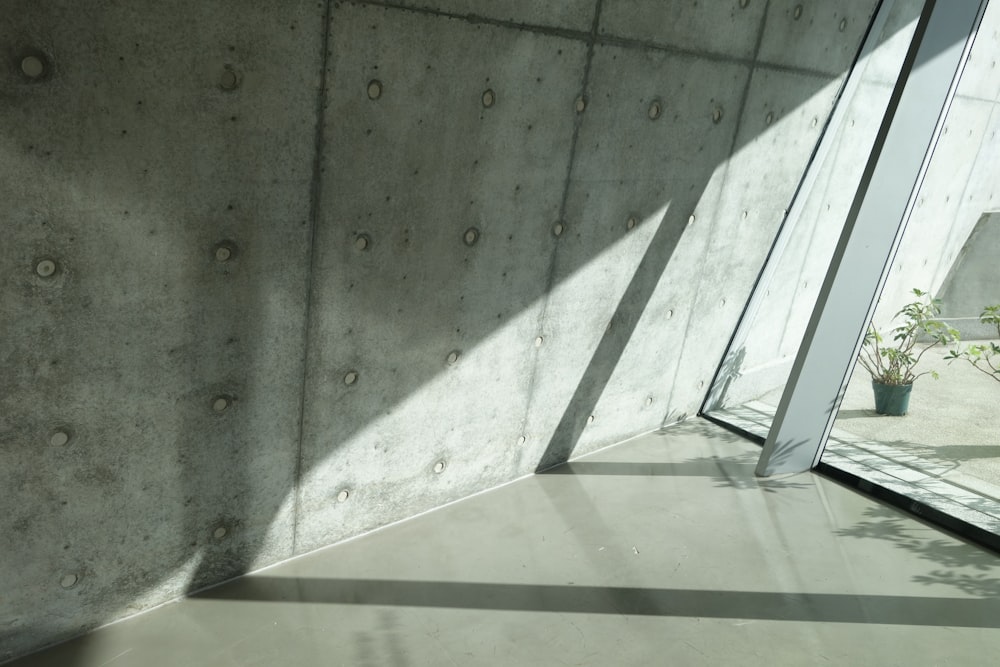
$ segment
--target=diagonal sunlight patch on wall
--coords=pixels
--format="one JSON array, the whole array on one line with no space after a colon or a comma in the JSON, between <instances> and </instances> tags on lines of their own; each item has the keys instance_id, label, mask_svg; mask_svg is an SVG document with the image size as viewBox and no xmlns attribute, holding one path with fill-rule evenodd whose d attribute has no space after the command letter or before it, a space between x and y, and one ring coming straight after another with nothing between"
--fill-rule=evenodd
<instances>
[{"instance_id":1,"label":"diagonal sunlight patch on wall","mask_svg":"<svg viewBox=\"0 0 1000 667\"><path fill-rule=\"evenodd\" d=\"M310 462L303 479L303 487L318 488L327 480L338 480L325 493L302 497L300 507L310 534L328 536L374 528L378 523L345 526L343 514L319 511L334 504L341 491L347 490L353 503L378 502L391 511L419 504L427 489L407 489L405 482L421 472L445 494L459 494L470 485L486 488L508 481L511 468L524 475L532 471L552 433L527 430L525 422L508 418L511 403L520 414L527 414L529 395L523 382L527 375L525 367L509 364L511 350L522 349L527 364L560 344L559 339L537 329L539 296L535 304L511 315L468 349L440 349L439 356L440 371L430 375L420 385L344 439L321 460ZM638 265L633 258L644 256L668 208L667 204L645 218L622 222L620 238L554 288L577 293L596 281L622 295ZM346 385L343 378L330 378L345 401L354 390L366 391L364 370L360 370L356 387ZM413 427L433 425L437 434L433 442L414 438ZM562 384L579 384L581 377L563 373L556 379ZM499 437L507 440L508 447L493 448L488 445ZM570 395L553 397L563 409ZM435 474L434 466L441 461L446 469Z\"/></svg>"}]
</instances>

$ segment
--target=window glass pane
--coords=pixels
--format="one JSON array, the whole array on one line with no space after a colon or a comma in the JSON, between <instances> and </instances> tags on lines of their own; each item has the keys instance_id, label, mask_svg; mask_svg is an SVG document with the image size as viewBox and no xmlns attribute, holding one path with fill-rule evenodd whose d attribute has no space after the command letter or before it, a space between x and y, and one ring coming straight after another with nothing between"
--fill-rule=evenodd
<instances>
[{"instance_id":1,"label":"window glass pane","mask_svg":"<svg viewBox=\"0 0 1000 667\"><path fill-rule=\"evenodd\" d=\"M1000 3L990 3L931 160L874 316L870 337L861 354L864 363L856 365L822 461L994 533L1000 533L1000 136L1000 77L997 62L1000 51ZM869 369L889 385L878 388Z\"/></svg>"},{"instance_id":2,"label":"window glass pane","mask_svg":"<svg viewBox=\"0 0 1000 667\"><path fill-rule=\"evenodd\" d=\"M788 216L744 318L706 402L704 413L762 437L766 435L783 391L835 247L838 240L916 26L923 2L911 0L884 3L873 19L871 36L844 88L844 92Z\"/></svg>"}]
</instances>

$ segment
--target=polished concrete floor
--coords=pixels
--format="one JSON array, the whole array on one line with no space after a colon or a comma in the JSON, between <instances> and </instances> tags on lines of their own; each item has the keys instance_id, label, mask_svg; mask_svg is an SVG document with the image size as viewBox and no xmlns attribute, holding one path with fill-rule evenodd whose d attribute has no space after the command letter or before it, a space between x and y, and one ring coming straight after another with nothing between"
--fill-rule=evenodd
<instances>
[{"instance_id":1,"label":"polished concrete floor","mask_svg":"<svg viewBox=\"0 0 1000 667\"><path fill-rule=\"evenodd\" d=\"M410 666L423 665L991 665L1000 651L1000 559L811 473L759 482L752 474L758 447L698 419L611 448L550 473L529 478L362 537L285 563L10 664L19 666L112 667L295 665Z\"/></svg>"},{"instance_id":2,"label":"polished concrete floor","mask_svg":"<svg viewBox=\"0 0 1000 667\"><path fill-rule=\"evenodd\" d=\"M930 348L921 360L920 369L939 372L940 380L925 375L914 386L907 415L900 417L875 414L870 375L862 368L856 367L847 387L831 436L821 461L988 532L1000 536L1000 426L996 412L1000 401L1000 383L964 362L948 362L946 348ZM766 437L782 394L783 386L745 404L716 411L712 415L762 438Z\"/></svg>"}]
</instances>

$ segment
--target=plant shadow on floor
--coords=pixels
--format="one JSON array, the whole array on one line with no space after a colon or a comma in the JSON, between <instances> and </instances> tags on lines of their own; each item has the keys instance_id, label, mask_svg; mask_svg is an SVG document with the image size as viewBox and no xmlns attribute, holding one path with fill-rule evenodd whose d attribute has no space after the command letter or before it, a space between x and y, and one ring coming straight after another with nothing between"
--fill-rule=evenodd
<instances>
[{"instance_id":1,"label":"plant shadow on floor","mask_svg":"<svg viewBox=\"0 0 1000 667\"><path fill-rule=\"evenodd\" d=\"M913 576L913 582L925 585L949 586L968 595L987 598L1000 598L1000 572L1000 557L993 553L953 539L924 539L917 534L929 529L890 508L880 506L867 509L864 516L869 517L851 527L838 530L836 534L841 537L881 540L924 560L941 567L926 574Z\"/></svg>"},{"instance_id":2,"label":"plant shadow on floor","mask_svg":"<svg viewBox=\"0 0 1000 667\"><path fill-rule=\"evenodd\" d=\"M685 463L701 466L713 466L717 472L713 477L716 488L730 488L740 490L751 490L755 489L770 493L786 489L806 489L814 487L813 481L797 481L791 478L763 478L755 476L754 472L759 454L758 453L728 457L713 456L690 459Z\"/></svg>"},{"instance_id":3,"label":"plant shadow on floor","mask_svg":"<svg viewBox=\"0 0 1000 667\"><path fill-rule=\"evenodd\" d=\"M899 467L922 473L930 480L938 480L966 490L952 499L971 509L1000 519L1000 475L982 474L989 466L975 470L961 470L961 464L982 461L1000 463L1000 446L990 445L936 445L916 443L903 440L884 441L846 440L832 438L836 452L843 453L842 448L853 448L861 450L875 457L865 461L865 466L896 477ZM984 484L966 487L952 473L959 473L969 478L977 479ZM924 482L918 482L914 484L915 492L927 491L921 486ZM989 484L997 488L992 494L988 491ZM969 497L968 493L976 494L974 498Z\"/></svg>"},{"instance_id":4,"label":"plant shadow on floor","mask_svg":"<svg viewBox=\"0 0 1000 667\"><path fill-rule=\"evenodd\" d=\"M872 418L880 416L873 409L844 409L839 411L837 418L839 420L843 419L868 418Z\"/></svg>"},{"instance_id":5,"label":"plant shadow on floor","mask_svg":"<svg viewBox=\"0 0 1000 667\"><path fill-rule=\"evenodd\" d=\"M759 477L754 473L762 450L756 446L741 454L727 456L714 456L689 459L686 463L701 466L709 465L716 469L714 479L717 488L731 488L741 490L757 489L772 493L785 489L806 489L815 486L812 481L800 476L805 472L793 477ZM728 443L751 442L747 439L727 430L704 421L700 421L693 425L694 432L704 436L716 438ZM771 461L775 464L781 464L796 448L806 445L804 440L787 447L778 447Z\"/></svg>"},{"instance_id":6,"label":"plant shadow on floor","mask_svg":"<svg viewBox=\"0 0 1000 667\"><path fill-rule=\"evenodd\" d=\"M1000 445L991 446L987 445L933 445L898 441L891 443L895 446L906 446L914 455L931 460L945 462L962 462L977 459L1000 459Z\"/></svg>"}]
</instances>

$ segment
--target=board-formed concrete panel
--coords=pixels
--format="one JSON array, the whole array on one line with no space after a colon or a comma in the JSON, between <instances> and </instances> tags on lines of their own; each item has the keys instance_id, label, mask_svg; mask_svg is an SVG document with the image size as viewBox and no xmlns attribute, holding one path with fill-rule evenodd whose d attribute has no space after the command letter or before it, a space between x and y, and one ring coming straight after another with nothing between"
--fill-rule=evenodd
<instances>
[{"instance_id":1,"label":"board-formed concrete panel","mask_svg":"<svg viewBox=\"0 0 1000 667\"><path fill-rule=\"evenodd\" d=\"M582 453L637 431L658 428L668 407L664 376L649 386L622 379L620 363L643 311L652 307L658 312L655 344L644 338L643 352L649 355L662 343L677 349L692 302L686 275L696 271L706 233L702 228L711 217L717 195L712 176L728 156L736 128L738 103L750 70L741 64L713 62L651 50L597 47L594 54L587 103L583 114L552 285L542 326L551 345L542 349L538 357L527 429L540 446L537 457L542 468L574 451ZM670 353L660 359L666 376L672 361ZM666 269L677 280L660 280ZM655 409L645 405L648 396L654 396ZM654 298L659 286L667 292Z\"/></svg>"},{"instance_id":2,"label":"board-formed concrete panel","mask_svg":"<svg viewBox=\"0 0 1000 667\"><path fill-rule=\"evenodd\" d=\"M0 198L4 213L4 240L0 247L0 488L0 535L4 535L0 580L7 583L0 604L0 660L247 570L291 554L292 522L284 502L293 482L297 449L314 113L320 68L321 11L310 1L266 7L241 3L7 3L0 31L4 59L0 74Z\"/></svg>"},{"instance_id":3,"label":"board-formed concrete panel","mask_svg":"<svg viewBox=\"0 0 1000 667\"><path fill-rule=\"evenodd\" d=\"M990 101L1000 101L1000 3L988 3L969 58L964 68L957 92L959 97L968 96Z\"/></svg>"},{"instance_id":4,"label":"board-formed concrete panel","mask_svg":"<svg viewBox=\"0 0 1000 667\"><path fill-rule=\"evenodd\" d=\"M766 63L813 70L836 76L844 73L851 65L877 4L876 0L769 0L767 20L760 47L759 60Z\"/></svg>"},{"instance_id":5,"label":"board-formed concrete panel","mask_svg":"<svg viewBox=\"0 0 1000 667\"><path fill-rule=\"evenodd\" d=\"M399 0L400 5L455 15L472 19L482 18L519 24L529 27L538 26L586 32L590 32L596 10L597 0L561 0L557 2L540 2L534 0L433 0Z\"/></svg>"},{"instance_id":6,"label":"board-formed concrete panel","mask_svg":"<svg viewBox=\"0 0 1000 667\"><path fill-rule=\"evenodd\" d=\"M862 77L866 83L879 83L889 88L893 87L900 73L903 62L916 28L917 22L924 4L923 0L893 0L875 52L858 64L863 68Z\"/></svg>"},{"instance_id":7,"label":"board-formed concrete panel","mask_svg":"<svg viewBox=\"0 0 1000 667\"><path fill-rule=\"evenodd\" d=\"M634 40L668 48L746 59L753 59L766 3L761 0L714 0L710 2L700 2L696 0L603 0L598 34L605 38L616 38Z\"/></svg>"},{"instance_id":8,"label":"board-formed concrete panel","mask_svg":"<svg viewBox=\"0 0 1000 667\"><path fill-rule=\"evenodd\" d=\"M677 382L678 391L698 382L725 353L728 335L734 328L776 235L830 114L842 80L760 68L754 72L740 125L737 150L729 161L702 268L697 277L692 320L681 350ZM770 290L778 295L809 288L809 277L771 284ZM755 362L740 350L741 365ZM767 341L781 336L762 336ZM782 324L784 318L767 324Z\"/></svg>"},{"instance_id":9,"label":"board-formed concrete panel","mask_svg":"<svg viewBox=\"0 0 1000 667\"><path fill-rule=\"evenodd\" d=\"M556 242L552 229L558 219L585 61L585 43L526 31L373 7L341 6L333 12L322 205L317 238L298 547L302 551L392 521L505 481L523 469L522 419L526 409L540 310ZM343 489L348 491L346 502L335 502Z\"/></svg>"}]
</instances>

